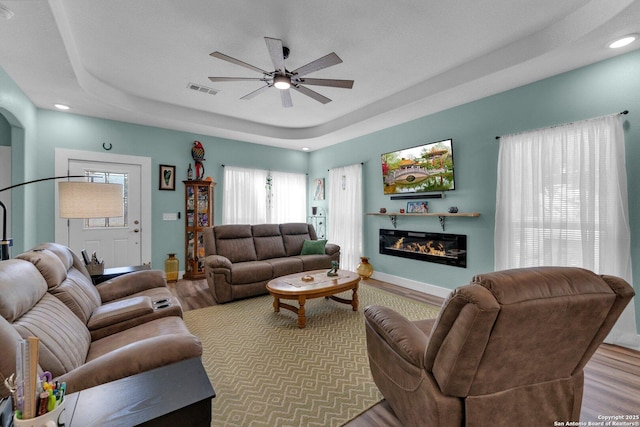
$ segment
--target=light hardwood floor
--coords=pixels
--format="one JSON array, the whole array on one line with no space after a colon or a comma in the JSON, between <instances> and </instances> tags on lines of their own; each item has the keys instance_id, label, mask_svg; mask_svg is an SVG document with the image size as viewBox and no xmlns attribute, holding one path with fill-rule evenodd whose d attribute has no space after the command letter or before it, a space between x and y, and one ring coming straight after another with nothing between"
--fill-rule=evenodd
<instances>
[{"instance_id":1,"label":"light hardwood floor","mask_svg":"<svg viewBox=\"0 0 640 427\"><path fill-rule=\"evenodd\" d=\"M617 346L603 344L594 355L585 368L585 383L581 417L581 421L599 421L598 416L640 416L640 352ZM205 280L190 281L181 280L176 283L169 283L168 286L181 302L184 310L198 309L216 304L209 291ZM402 425L386 402L382 401L345 425L347 427L402 427ZM370 279L364 283L431 304L441 305L442 299L437 297L404 288L388 283ZM630 420L639 423L640 419Z\"/></svg>"}]
</instances>

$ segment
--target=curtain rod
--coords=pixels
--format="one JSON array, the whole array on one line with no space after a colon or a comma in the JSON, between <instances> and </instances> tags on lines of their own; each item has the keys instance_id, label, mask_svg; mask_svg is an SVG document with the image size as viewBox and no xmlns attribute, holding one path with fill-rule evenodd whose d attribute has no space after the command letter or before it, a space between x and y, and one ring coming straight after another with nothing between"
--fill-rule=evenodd
<instances>
[{"instance_id":1,"label":"curtain rod","mask_svg":"<svg viewBox=\"0 0 640 427\"><path fill-rule=\"evenodd\" d=\"M347 166L342 166L334 167L334 169L336 168L349 166L351 165L345 165ZM366 163L364 162L360 162L360 165L364 165ZM332 169L327 169L327 171L329 171Z\"/></svg>"},{"instance_id":2,"label":"curtain rod","mask_svg":"<svg viewBox=\"0 0 640 427\"><path fill-rule=\"evenodd\" d=\"M263 170L269 172L273 172L292 173L297 174L298 172L285 171L281 170L268 169L264 169L254 168L242 166L231 166L230 164L230 167L242 168L243 169L248 169ZM225 168L225 164L221 164L221 167ZM308 175L308 173L303 173L306 175Z\"/></svg>"},{"instance_id":3,"label":"curtain rod","mask_svg":"<svg viewBox=\"0 0 640 427\"><path fill-rule=\"evenodd\" d=\"M568 125L580 122L580 121L574 121L576 122L568 122L568 123L551 126L544 128L540 128L535 130L537 130L548 129L560 126ZM622 111L614 114L597 117L595 117L597 118L606 117L616 115L626 115L630 112L628 110L624 110ZM521 133L530 132L532 131L521 131L523 132L519 132L510 134L503 135L503 136L516 135ZM502 137L500 136L496 136L495 139L498 140ZM580 120L583 121L592 120L596 118L582 120Z\"/></svg>"}]
</instances>

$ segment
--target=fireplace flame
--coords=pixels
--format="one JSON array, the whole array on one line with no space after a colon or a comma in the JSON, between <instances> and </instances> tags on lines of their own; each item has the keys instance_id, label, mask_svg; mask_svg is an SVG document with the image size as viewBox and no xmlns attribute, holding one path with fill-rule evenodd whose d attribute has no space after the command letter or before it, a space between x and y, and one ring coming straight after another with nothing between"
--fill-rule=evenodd
<instances>
[{"instance_id":1,"label":"fireplace flame","mask_svg":"<svg viewBox=\"0 0 640 427\"><path fill-rule=\"evenodd\" d=\"M405 250L418 253L436 256L445 256L446 252L442 243L431 240L423 244L418 242L414 242L404 245L404 236L395 242L392 247L397 250Z\"/></svg>"}]
</instances>

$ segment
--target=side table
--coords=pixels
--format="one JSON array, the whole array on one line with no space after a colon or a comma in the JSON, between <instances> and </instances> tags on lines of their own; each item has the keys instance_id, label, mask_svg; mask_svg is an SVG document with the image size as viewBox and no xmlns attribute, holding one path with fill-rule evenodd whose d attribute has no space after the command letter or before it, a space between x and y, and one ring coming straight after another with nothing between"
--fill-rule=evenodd
<instances>
[{"instance_id":1,"label":"side table","mask_svg":"<svg viewBox=\"0 0 640 427\"><path fill-rule=\"evenodd\" d=\"M131 266L110 268L104 269L102 274L91 275L92 280L94 285L95 285L122 275L138 271L147 270L151 269L150 263L137 266Z\"/></svg>"},{"instance_id":2,"label":"side table","mask_svg":"<svg viewBox=\"0 0 640 427\"><path fill-rule=\"evenodd\" d=\"M66 397L67 425L71 427L106 426L210 426L212 401L215 396L215 392L202 365L200 358L193 358L70 394Z\"/></svg>"}]
</instances>

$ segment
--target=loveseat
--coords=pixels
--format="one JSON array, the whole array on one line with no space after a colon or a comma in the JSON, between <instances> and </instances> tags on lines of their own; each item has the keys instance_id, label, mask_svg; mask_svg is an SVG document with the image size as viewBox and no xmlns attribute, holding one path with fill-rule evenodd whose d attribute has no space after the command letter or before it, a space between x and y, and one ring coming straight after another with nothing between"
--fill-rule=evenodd
<instances>
[{"instance_id":1,"label":"loveseat","mask_svg":"<svg viewBox=\"0 0 640 427\"><path fill-rule=\"evenodd\" d=\"M182 310L177 300L171 300L171 307L160 307L153 302L166 299L168 290L160 271L133 273L100 284L102 293L85 285L92 283L84 264L67 248L52 244L46 244L12 259L0 262L0 377L8 378L16 370L16 345L19 340L34 336L39 338L39 368L50 372L55 380L66 382L69 393L146 371L183 360L202 356L201 342L189 332L181 317ZM8 392L2 385L0 395L6 396ZM95 324L102 327L90 329Z\"/></svg>"},{"instance_id":2,"label":"loveseat","mask_svg":"<svg viewBox=\"0 0 640 427\"><path fill-rule=\"evenodd\" d=\"M205 262L205 272L210 292L219 304L239 299L266 294L266 285L271 279L290 274L320 269L330 269L332 261L340 262L340 246L318 239L315 230L311 224L301 223L251 225L245 224L223 225L206 228L204 232Z\"/></svg>"}]
</instances>

